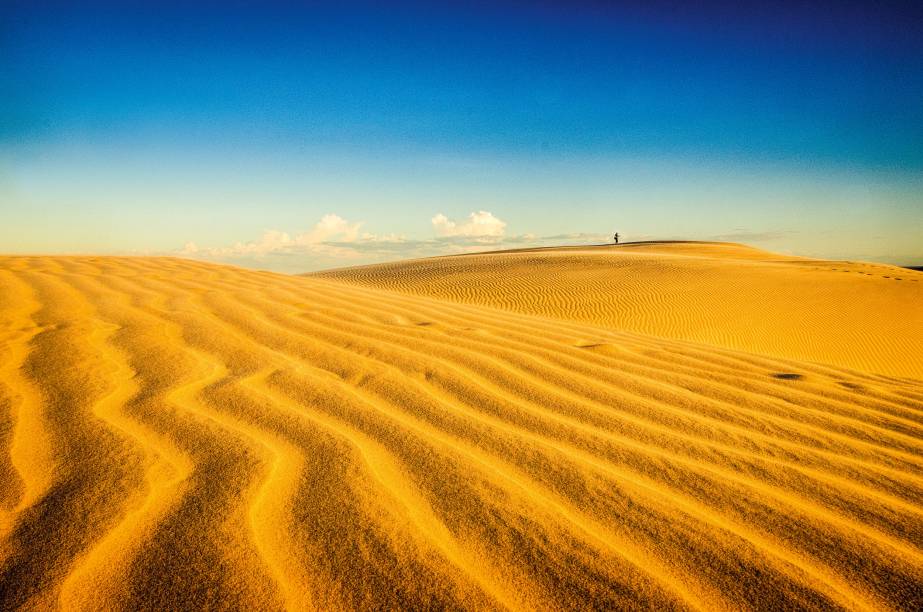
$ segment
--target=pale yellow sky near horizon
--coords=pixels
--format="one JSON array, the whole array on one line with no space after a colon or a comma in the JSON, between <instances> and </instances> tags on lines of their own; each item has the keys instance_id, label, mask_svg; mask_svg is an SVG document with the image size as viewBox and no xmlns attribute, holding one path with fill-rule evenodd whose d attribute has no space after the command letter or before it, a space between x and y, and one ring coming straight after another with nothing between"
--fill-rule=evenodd
<instances>
[{"instance_id":1,"label":"pale yellow sky near horizon","mask_svg":"<svg viewBox=\"0 0 923 612\"><path fill-rule=\"evenodd\" d=\"M908 174L829 169L804 170L790 166L717 160L580 158L568 159L357 155L345 152L255 156L253 151L189 155L169 148L149 150L112 142L108 148L88 149L81 145L6 150L0 172L0 253L178 254L279 271L300 271L475 250L608 241L615 230L626 240L677 239L737 241L775 252L821 258L863 260L904 265L923 265L923 178Z\"/></svg>"}]
</instances>

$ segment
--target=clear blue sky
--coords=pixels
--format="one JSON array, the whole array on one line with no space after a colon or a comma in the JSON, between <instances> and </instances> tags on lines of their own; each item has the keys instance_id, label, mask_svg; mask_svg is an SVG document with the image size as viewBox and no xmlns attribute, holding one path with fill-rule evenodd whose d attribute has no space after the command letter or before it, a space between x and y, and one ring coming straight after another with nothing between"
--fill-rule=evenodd
<instances>
[{"instance_id":1,"label":"clear blue sky","mask_svg":"<svg viewBox=\"0 0 923 612\"><path fill-rule=\"evenodd\" d=\"M591 241L618 229L625 238L724 238L800 254L923 264L923 6L918 2L777 3L739 8L740 3L618 2L299 3L7 2L0 11L0 252L172 252L286 270L509 245Z\"/></svg>"}]
</instances>

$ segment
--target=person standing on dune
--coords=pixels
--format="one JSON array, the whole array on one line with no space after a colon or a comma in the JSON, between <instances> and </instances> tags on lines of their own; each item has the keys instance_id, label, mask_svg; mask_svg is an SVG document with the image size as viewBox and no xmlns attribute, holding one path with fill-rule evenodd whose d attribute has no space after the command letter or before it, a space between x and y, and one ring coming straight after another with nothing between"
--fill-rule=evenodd
<instances>
[{"instance_id":1,"label":"person standing on dune","mask_svg":"<svg viewBox=\"0 0 923 612\"><path fill-rule=\"evenodd\" d=\"M619 242L619 233L616 232L614 235L614 240L615 244L618 244Z\"/></svg>"}]
</instances>

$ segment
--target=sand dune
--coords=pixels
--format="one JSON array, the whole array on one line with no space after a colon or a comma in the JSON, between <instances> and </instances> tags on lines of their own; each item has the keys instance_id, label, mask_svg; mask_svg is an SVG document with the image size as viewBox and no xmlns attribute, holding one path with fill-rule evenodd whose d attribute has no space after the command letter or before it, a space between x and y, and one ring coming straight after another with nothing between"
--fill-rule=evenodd
<instances>
[{"instance_id":1,"label":"sand dune","mask_svg":"<svg viewBox=\"0 0 923 612\"><path fill-rule=\"evenodd\" d=\"M923 337L923 274L888 265L820 260L781 256L741 245L722 243L631 243L617 246L535 249L427 259L330 271L317 276L473 304L489 305L517 312L562 318L675 339L694 341L780 357L820 362L895 376L923 379L923 360L920 353Z\"/></svg>"},{"instance_id":2,"label":"sand dune","mask_svg":"<svg viewBox=\"0 0 923 612\"><path fill-rule=\"evenodd\" d=\"M678 609L920 609L923 605L923 391L919 313L920 277L909 270L895 281L892 268L780 258L735 247L686 247L551 251L442 259L340 272L321 278L292 277L173 259L66 257L0 257L0 609ZM684 291L672 276L692 272L701 283ZM613 282L621 289L613 307L606 304Z\"/></svg>"}]
</instances>

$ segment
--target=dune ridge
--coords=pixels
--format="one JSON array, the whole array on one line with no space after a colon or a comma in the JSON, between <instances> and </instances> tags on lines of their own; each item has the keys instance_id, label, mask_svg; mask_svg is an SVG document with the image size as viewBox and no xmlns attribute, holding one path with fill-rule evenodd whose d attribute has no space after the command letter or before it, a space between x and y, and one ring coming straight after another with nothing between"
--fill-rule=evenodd
<instances>
[{"instance_id":1,"label":"dune ridge","mask_svg":"<svg viewBox=\"0 0 923 612\"><path fill-rule=\"evenodd\" d=\"M467 278L456 257L420 267L421 282L402 268L360 269L310 277L292 277L168 258L0 257L0 449L0 609L335 609L404 608L526 609L920 609L923 601L923 383L883 358L882 334L914 327L888 320L865 332L864 346L879 346L871 360L802 359L755 339L752 351L613 325L612 312L569 309L554 295L529 313L492 299L513 290L501 282L512 266L475 259ZM674 270L715 258L712 274L723 279L732 260L758 275L820 265L795 259L767 263L763 252L701 253L711 247L684 244L668 263ZM571 267L598 278L596 255L577 250L534 265L575 287ZM479 296L473 278L482 272L491 286ZM431 282L448 264L453 283ZM586 301L606 294L588 280ZM894 349L920 359L920 344ZM538 272L527 290L538 292L546 281ZM835 297L838 283L815 294ZM660 297L643 297L655 311Z\"/></svg>"},{"instance_id":2,"label":"dune ridge","mask_svg":"<svg viewBox=\"0 0 923 612\"><path fill-rule=\"evenodd\" d=\"M733 243L653 242L589 247L550 247L423 259L325 271L310 276L508 310L582 322L674 339L700 342L779 357L820 362L893 376L923 379L923 363L918 356L923 339L923 273L882 264L820 260L780 255Z\"/></svg>"}]
</instances>

